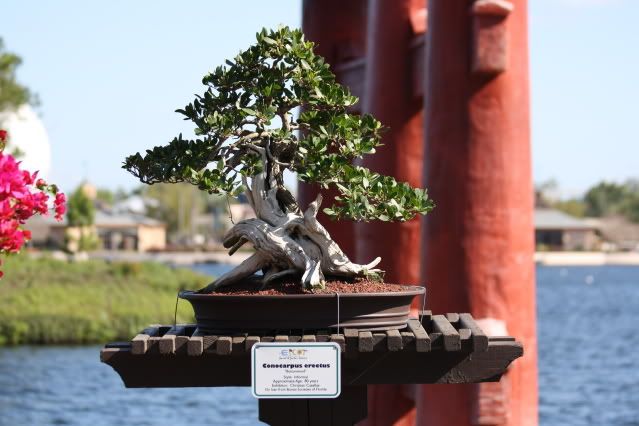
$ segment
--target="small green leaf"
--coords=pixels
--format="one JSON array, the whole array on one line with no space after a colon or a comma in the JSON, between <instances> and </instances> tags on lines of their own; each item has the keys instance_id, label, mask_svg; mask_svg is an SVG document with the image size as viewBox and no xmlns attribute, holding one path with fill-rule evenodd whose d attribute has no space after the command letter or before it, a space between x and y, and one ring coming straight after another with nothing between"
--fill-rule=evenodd
<instances>
[{"instance_id":1,"label":"small green leaf","mask_svg":"<svg viewBox=\"0 0 639 426\"><path fill-rule=\"evenodd\" d=\"M267 44L274 45L278 43L273 39L267 36L263 36L262 38L263 42L264 40Z\"/></svg>"}]
</instances>

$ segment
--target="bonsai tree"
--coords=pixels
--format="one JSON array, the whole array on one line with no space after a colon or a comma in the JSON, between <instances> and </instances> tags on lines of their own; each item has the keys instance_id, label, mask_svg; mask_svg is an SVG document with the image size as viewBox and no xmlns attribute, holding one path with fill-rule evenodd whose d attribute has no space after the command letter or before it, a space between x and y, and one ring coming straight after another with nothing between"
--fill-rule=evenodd
<instances>
[{"instance_id":1,"label":"bonsai tree","mask_svg":"<svg viewBox=\"0 0 639 426\"><path fill-rule=\"evenodd\" d=\"M262 284L290 275L298 278L305 289L324 288L326 275L346 278L365 277L381 277L382 271L376 268L380 257L365 265L352 263L316 218L322 199L321 195L308 206L301 206L284 184L283 176L286 169L294 172L301 181L336 187L339 193L333 206L323 211L333 219L348 218L357 221L405 221L431 210L434 206L425 191L352 164L354 160L373 153L380 144L381 123L371 116L350 114L347 110L359 100L337 82L327 63L313 51L314 43L305 40L301 31L285 27L272 31L263 30L256 35L257 43L202 78L207 90L183 109L176 110L195 124L196 140L187 140L180 135L167 144L127 157L123 167L146 184L188 182L209 193L224 193L234 197L244 192L257 218L240 221L224 236L223 243L231 255L245 243L253 244L256 253L201 291L206 292L241 281L259 271L263 271Z\"/></svg>"}]
</instances>

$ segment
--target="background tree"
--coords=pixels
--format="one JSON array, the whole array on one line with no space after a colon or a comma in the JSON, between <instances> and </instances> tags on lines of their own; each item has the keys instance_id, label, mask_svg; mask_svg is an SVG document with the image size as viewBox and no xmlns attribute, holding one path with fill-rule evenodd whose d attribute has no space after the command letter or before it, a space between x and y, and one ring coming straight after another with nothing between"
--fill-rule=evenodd
<instances>
[{"instance_id":1,"label":"background tree","mask_svg":"<svg viewBox=\"0 0 639 426\"><path fill-rule=\"evenodd\" d=\"M626 188L622 185L603 181L587 191L584 197L584 201L586 205L586 215L588 216L599 217L618 212L620 205L627 194Z\"/></svg>"},{"instance_id":2,"label":"background tree","mask_svg":"<svg viewBox=\"0 0 639 426\"><path fill-rule=\"evenodd\" d=\"M636 223L639 223L639 179L631 179L624 184L626 195L623 200L621 204L620 209L621 213L629 220Z\"/></svg>"},{"instance_id":3,"label":"background tree","mask_svg":"<svg viewBox=\"0 0 639 426\"><path fill-rule=\"evenodd\" d=\"M102 204L108 206L112 206L116 200L115 201L115 196L114 192L107 188L97 188L96 195L96 200Z\"/></svg>"},{"instance_id":4,"label":"background tree","mask_svg":"<svg viewBox=\"0 0 639 426\"><path fill-rule=\"evenodd\" d=\"M167 231L172 239L179 239L191 235L193 231L195 217L203 213L205 208L205 202L203 199L201 191L191 185L185 184L171 185L160 184L141 189L140 195L154 199L158 201L157 206L152 206L148 207L147 212L149 216L167 223Z\"/></svg>"},{"instance_id":5,"label":"background tree","mask_svg":"<svg viewBox=\"0 0 639 426\"><path fill-rule=\"evenodd\" d=\"M220 216L228 216L228 204L235 202L220 194L210 195L189 184L181 183L176 185L160 184L143 187L136 191L137 195L157 201L157 204L147 204L146 215L166 223L169 239L175 242L186 239L190 239L196 234L207 234L212 237L213 220ZM209 229L200 229L197 219L205 214L214 216L211 220Z\"/></svg>"},{"instance_id":6,"label":"background tree","mask_svg":"<svg viewBox=\"0 0 639 426\"><path fill-rule=\"evenodd\" d=\"M621 216L632 222L639 223L639 179L630 179L623 183L619 183L602 181L588 189L582 197L576 197L568 199L560 199L555 195L558 191L558 184L553 180L536 185L536 207L551 207L577 217L602 217L616 215Z\"/></svg>"},{"instance_id":7,"label":"background tree","mask_svg":"<svg viewBox=\"0 0 639 426\"><path fill-rule=\"evenodd\" d=\"M99 240L95 233L91 228L95 221L95 207L94 202L86 193L84 189L84 185L80 185L69 197L67 201L67 222L70 227L78 228L79 236L76 241L68 241L71 243L77 243L77 249L81 251L94 250L99 246ZM68 234L67 235L70 240L76 240Z\"/></svg>"},{"instance_id":8,"label":"background tree","mask_svg":"<svg viewBox=\"0 0 639 426\"><path fill-rule=\"evenodd\" d=\"M586 206L582 199L578 198L571 198L566 200L557 200L552 203L552 207L564 212L570 215L577 217L586 217Z\"/></svg>"},{"instance_id":9,"label":"background tree","mask_svg":"<svg viewBox=\"0 0 639 426\"><path fill-rule=\"evenodd\" d=\"M95 209L94 202L86 194L81 184L69 197L67 201L67 221L70 226L85 227L93 225L95 218Z\"/></svg>"},{"instance_id":10,"label":"background tree","mask_svg":"<svg viewBox=\"0 0 639 426\"><path fill-rule=\"evenodd\" d=\"M24 104L37 102L34 96L25 86L18 83L16 79L16 70L22 62L21 58L16 54L6 51L2 39L0 39L0 111L8 111L13 110Z\"/></svg>"},{"instance_id":11,"label":"background tree","mask_svg":"<svg viewBox=\"0 0 639 426\"><path fill-rule=\"evenodd\" d=\"M331 217L358 220L404 221L431 210L434 206L425 191L352 164L353 160L374 152L380 144L381 123L371 116L349 114L348 109L358 101L347 89L337 83L327 63L313 51L313 43L305 40L301 31L281 28L274 31L263 30L255 36L258 42L202 79L207 90L179 112L195 124L197 139L188 141L180 135L167 145L148 150L144 156L138 153L127 158L123 167L147 184L188 182L210 193L224 193L235 196L244 192L258 218L237 223L225 237L224 244L232 253L246 242L252 243L257 252L235 269L219 278L207 290L236 282L260 270L264 271L264 284L286 275L301 275L301 282L305 288L324 287L326 275L352 277L377 275L379 258L367 265L353 264L316 219L321 200L321 196L304 211L283 183L284 170L295 172L300 180L319 184L323 187L334 186L340 191L334 205L324 211ZM303 111L297 118L293 114L299 107Z\"/></svg>"}]
</instances>

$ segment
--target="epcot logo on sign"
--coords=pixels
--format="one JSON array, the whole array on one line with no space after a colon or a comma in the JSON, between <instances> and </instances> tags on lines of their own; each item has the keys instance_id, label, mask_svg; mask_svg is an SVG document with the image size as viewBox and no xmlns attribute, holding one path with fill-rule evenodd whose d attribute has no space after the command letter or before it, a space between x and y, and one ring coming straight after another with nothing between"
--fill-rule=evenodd
<instances>
[{"instance_id":1,"label":"epcot logo on sign","mask_svg":"<svg viewBox=\"0 0 639 426\"><path fill-rule=\"evenodd\" d=\"M307 352L307 349L295 348L289 348L287 349L282 349L280 353L280 359L306 359L305 356Z\"/></svg>"},{"instance_id":2,"label":"epcot logo on sign","mask_svg":"<svg viewBox=\"0 0 639 426\"><path fill-rule=\"evenodd\" d=\"M311 343L274 343L257 343L252 347L251 360L252 394L257 398L337 398L341 391L341 351L339 345L333 342Z\"/></svg>"}]
</instances>

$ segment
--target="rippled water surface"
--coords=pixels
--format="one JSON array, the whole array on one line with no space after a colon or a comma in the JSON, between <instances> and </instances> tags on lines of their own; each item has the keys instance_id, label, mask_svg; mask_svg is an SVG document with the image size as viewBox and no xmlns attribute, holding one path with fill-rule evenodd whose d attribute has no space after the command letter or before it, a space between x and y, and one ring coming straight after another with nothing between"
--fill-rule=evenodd
<instances>
[{"instance_id":1,"label":"rippled water surface","mask_svg":"<svg viewBox=\"0 0 639 426\"><path fill-rule=\"evenodd\" d=\"M607 267L538 267L537 272L537 295L540 377L540 419L542 425L639 425L639 291L639 267ZM0 425L191 425L257 425L257 405L248 388L188 389L126 389L111 368L99 362L99 346L84 347L30 347L0 348ZM221 273L222 267L198 266L202 272Z\"/></svg>"},{"instance_id":2,"label":"rippled water surface","mask_svg":"<svg viewBox=\"0 0 639 426\"><path fill-rule=\"evenodd\" d=\"M537 294L540 401L540 420L543 425L639 425L639 266L606 266L602 267L538 267L537 272Z\"/></svg>"},{"instance_id":3,"label":"rippled water surface","mask_svg":"<svg viewBox=\"0 0 639 426\"><path fill-rule=\"evenodd\" d=\"M48 348L24 347L0 350L0 425L19 425L194 425L257 425L257 408L248 388L225 388L207 389L195 388L173 389L125 389L117 374L108 366L99 362L99 347L52 347Z\"/></svg>"}]
</instances>

